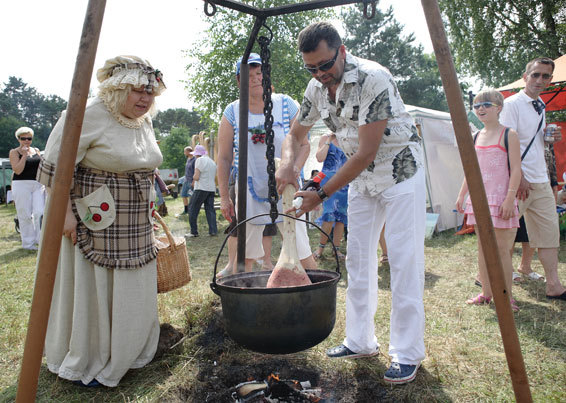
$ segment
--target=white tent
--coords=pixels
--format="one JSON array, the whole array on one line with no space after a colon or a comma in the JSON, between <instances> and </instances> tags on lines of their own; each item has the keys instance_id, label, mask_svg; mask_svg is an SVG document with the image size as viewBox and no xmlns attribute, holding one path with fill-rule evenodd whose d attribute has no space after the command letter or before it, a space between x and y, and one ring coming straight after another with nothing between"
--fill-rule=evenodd
<instances>
[{"instance_id":1,"label":"white tent","mask_svg":"<svg viewBox=\"0 0 566 403\"><path fill-rule=\"evenodd\" d=\"M455 212L455 203L464 175L451 120L449 113L408 105L406 105L407 110L412 116L423 140L426 171L427 195L427 212L439 214L436 230L441 231L457 227L462 223L463 216ZM312 169L321 169L322 163L317 162L315 156L320 136L329 131L321 121L312 128L310 135L311 150L304 169L305 176L309 177ZM476 130L472 126L472 131Z\"/></svg>"}]
</instances>

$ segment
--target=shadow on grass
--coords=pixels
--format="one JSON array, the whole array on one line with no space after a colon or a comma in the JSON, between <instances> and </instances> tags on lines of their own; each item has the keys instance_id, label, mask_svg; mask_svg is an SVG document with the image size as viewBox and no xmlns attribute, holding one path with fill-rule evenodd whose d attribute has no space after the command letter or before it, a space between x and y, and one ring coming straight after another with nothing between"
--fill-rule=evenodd
<instances>
[{"instance_id":1,"label":"shadow on grass","mask_svg":"<svg viewBox=\"0 0 566 403\"><path fill-rule=\"evenodd\" d=\"M46 365L41 366L38 383L36 401L41 402L70 401L76 402L93 401L118 402L129 401L136 401L145 394L155 390L156 385L163 384L171 375L171 369L182 363L183 357L177 354L169 354L151 362L145 368L129 370L116 388L98 387L90 388L74 385L71 381L65 380L48 371ZM17 390L17 385L11 385L0 393L0 401L5 402L15 401Z\"/></svg>"},{"instance_id":2,"label":"shadow on grass","mask_svg":"<svg viewBox=\"0 0 566 403\"><path fill-rule=\"evenodd\" d=\"M13 263L13 262L22 258L26 258L28 257L37 255L37 251L29 250L21 248L17 248L19 249L12 250L9 252L2 254L0 254L0 263Z\"/></svg>"},{"instance_id":3,"label":"shadow on grass","mask_svg":"<svg viewBox=\"0 0 566 403\"><path fill-rule=\"evenodd\" d=\"M440 233L436 233L430 238L425 240L425 247L430 248L440 248L442 249L454 247L460 243L465 242L469 236L473 236L473 234L457 235L455 234L456 230L454 229L450 229Z\"/></svg>"}]
</instances>

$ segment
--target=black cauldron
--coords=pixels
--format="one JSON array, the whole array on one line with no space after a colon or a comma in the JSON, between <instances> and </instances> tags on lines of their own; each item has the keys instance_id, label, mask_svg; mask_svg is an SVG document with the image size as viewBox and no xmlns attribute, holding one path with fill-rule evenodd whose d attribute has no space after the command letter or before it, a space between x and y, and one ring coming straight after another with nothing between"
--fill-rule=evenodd
<instances>
[{"instance_id":1,"label":"black cauldron","mask_svg":"<svg viewBox=\"0 0 566 403\"><path fill-rule=\"evenodd\" d=\"M216 269L226 238L216 261L211 288L220 297L226 331L234 341L253 351L271 354L286 354L305 350L322 342L331 332L335 323L337 284L341 277L338 259L335 252L337 271L313 270L305 270L313 284L305 286L277 288L265 288L271 272L266 271L232 274L216 280ZM324 232L321 228L313 224L319 231ZM301 221L307 221L290 216L291 218ZM239 225L254 218L252 217Z\"/></svg>"}]
</instances>

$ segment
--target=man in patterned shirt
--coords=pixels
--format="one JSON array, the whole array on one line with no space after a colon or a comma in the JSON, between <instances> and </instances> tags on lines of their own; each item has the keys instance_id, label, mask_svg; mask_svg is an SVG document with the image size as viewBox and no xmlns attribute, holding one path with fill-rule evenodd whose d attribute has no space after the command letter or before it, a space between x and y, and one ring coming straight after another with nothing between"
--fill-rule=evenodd
<instances>
[{"instance_id":1,"label":"man in patterned shirt","mask_svg":"<svg viewBox=\"0 0 566 403\"><path fill-rule=\"evenodd\" d=\"M313 77L307 87L299 114L284 142L281 167L276 174L280 193L286 184L295 182L294 163L299 145L315 122L321 119L336 136L349 161L317 192L297 192L303 199L302 211L309 212L331 194L349 183L347 256L348 284L346 303L346 337L343 344L327 351L328 356L334 358L356 358L376 355L379 348L374 328L374 318L377 307L377 249L381 231L386 220L385 238L387 242L391 274L392 305L389 353L393 361L383 378L388 382L398 384L412 382L425 355L423 294L424 286L425 185L423 172L421 142L412 119L406 110L390 71L377 63L355 57L347 52L336 29L326 21L308 25L299 35L298 42L305 66Z\"/></svg>"}]
</instances>

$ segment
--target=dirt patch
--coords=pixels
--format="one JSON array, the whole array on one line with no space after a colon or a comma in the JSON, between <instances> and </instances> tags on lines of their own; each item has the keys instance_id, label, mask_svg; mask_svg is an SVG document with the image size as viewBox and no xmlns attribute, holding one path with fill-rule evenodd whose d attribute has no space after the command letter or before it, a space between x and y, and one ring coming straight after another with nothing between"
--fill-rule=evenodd
<instances>
[{"instance_id":1,"label":"dirt patch","mask_svg":"<svg viewBox=\"0 0 566 403\"><path fill-rule=\"evenodd\" d=\"M171 325L167 323L160 324L160 332L157 350L155 355L154 360L158 359L163 356L166 352L170 351L172 347L176 344L183 338L184 334L180 331Z\"/></svg>"},{"instance_id":2,"label":"dirt patch","mask_svg":"<svg viewBox=\"0 0 566 403\"><path fill-rule=\"evenodd\" d=\"M234 350L239 349L225 332L220 308L214 314L203 334L198 337L197 343L200 347L198 373L195 381L190 386L178 389L178 397L184 401L213 402L233 402L232 394L236 386L244 382L255 380L267 380L271 374L275 374L282 380L296 380L300 382L309 381L312 388L321 388L320 402L364 402L387 401L390 388L386 387L370 372L359 367L355 372L355 377L347 376L337 371L325 371L295 356L271 355L255 353L245 354L234 354ZM299 400L295 397L285 401L299 402L311 400ZM260 396L254 402L264 402Z\"/></svg>"}]
</instances>

